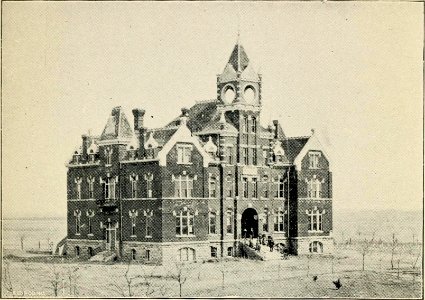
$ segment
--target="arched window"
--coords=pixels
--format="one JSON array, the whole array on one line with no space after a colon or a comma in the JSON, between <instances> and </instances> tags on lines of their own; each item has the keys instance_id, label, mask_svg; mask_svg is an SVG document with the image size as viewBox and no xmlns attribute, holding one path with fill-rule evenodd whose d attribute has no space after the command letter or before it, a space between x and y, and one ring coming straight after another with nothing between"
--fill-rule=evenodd
<instances>
[{"instance_id":1,"label":"arched window","mask_svg":"<svg viewBox=\"0 0 425 300\"><path fill-rule=\"evenodd\" d=\"M211 257L216 258L217 256L217 248L215 247L211 247Z\"/></svg>"},{"instance_id":2,"label":"arched window","mask_svg":"<svg viewBox=\"0 0 425 300\"><path fill-rule=\"evenodd\" d=\"M309 248L309 252L312 253L323 253L323 244L321 242L317 241L314 241L310 243Z\"/></svg>"},{"instance_id":3,"label":"arched window","mask_svg":"<svg viewBox=\"0 0 425 300\"><path fill-rule=\"evenodd\" d=\"M137 250L133 249L132 248L131 253L132 260L136 260L136 251Z\"/></svg>"},{"instance_id":4,"label":"arched window","mask_svg":"<svg viewBox=\"0 0 425 300\"><path fill-rule=\"evenodd\" d=\"M196 259L195 250L192 248L184 247L186 248L183 248L179 249L178 256L179 254L179 260L182 261L193 261Z\"/></svg>"},{"instance_id":5,"label":"arched window","mask_svg":"<svg viewBox=\"0 0 425 300\"><path fill-rule=\"evenodd\" d=\"M77 257L80 256L80 247L79 246L75 246L75 253Z\"/></svg>"}]
</instances>

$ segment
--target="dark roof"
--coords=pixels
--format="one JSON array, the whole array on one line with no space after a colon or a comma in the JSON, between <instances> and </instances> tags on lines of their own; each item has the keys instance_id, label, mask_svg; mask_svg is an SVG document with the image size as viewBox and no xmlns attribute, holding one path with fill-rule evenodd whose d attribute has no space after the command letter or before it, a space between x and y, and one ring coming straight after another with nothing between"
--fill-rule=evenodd
<instances>
[{"instance_id":1,"label":"dark roof","mask_svg":"<svg viewBox=\"0 0 425 300\"><path fill-rule=\"evenodd\" d=\"M199 102L194 105L189 109L188 114L187 127L193 132L197 132L202 130L213 118L217 113L217 106L218 102L215 100L205 101ZM166 125L166 127L174 126L178 126L180 121L180 117L176 117L173 121Z\"/></svg>"},{"instance_id":2,"label":"dark roof","mask_svg":"<svg viewBox=\"0 0 425 300\"><path fill-rule=\"evenodd\" d=\"M238 43L237 43L234 48L229 59L228 63L231 64L236 71L241 71L245 70L249 63L249 59L243 47L243 46Z\"/></svg>"},{"instance_id":3,"label":"dark roof","mask_svg":"<svg viewBox=\"0 0 425 300\"><path fill-rule=\"evenodd\" d=\"M154 140L155 139L158 144L158 145L162 147L164 144L168 142L168 141L174 134L177 130L179 128L175 127L170 127L166 128L156 129L147 130L147 133L146 138L147 140L152 133L153 135Z\"/></svg>"},{"instance_id":4,"label":"dark roof","mask_svg":"<svg viewBox=\"0 0 425 300\"><path fill-rule=\"evenodd\" d=\"M227 122L221 123L220 121L220 117L217 113L211 120L199 133L199 134L208 133L213 133L211 132L218 133L223 131L227 132L238 133L238 131L229 121L227 117L225 118Z\"/></svg>"},{"instance_id":5,"label":"dark roof","mask_svg":"<svg viewBox=\"0 0 425 300\"><path fill-rule=\"evenodd\" d=\"M108 119L103 131L100 137L100 140L105 140L126 139L130 139L134 136L133 131L124 113L120 107L116 107L112 109L111 114Z\"/></svg>"},{"instance_id":6,"label":"dark roof","mask_svg":"<svg viewBox=\"0 0 425 300\"><path fill-rule=\"evenodd\" d=\"M298 155L309 139L311 137L292 137L294 138L289 138L282 140L282 146L289 161L293 162L297 155Z\"/></svg>"}]
</instances>

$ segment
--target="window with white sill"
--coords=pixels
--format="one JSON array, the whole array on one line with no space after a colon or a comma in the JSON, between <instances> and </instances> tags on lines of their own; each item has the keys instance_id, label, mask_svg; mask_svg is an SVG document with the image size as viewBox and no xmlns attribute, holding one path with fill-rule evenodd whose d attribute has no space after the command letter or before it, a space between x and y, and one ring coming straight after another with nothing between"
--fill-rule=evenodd
<instances>
[{"instance_id":1,"label":"window with white sill","mask_svg":"<svg viewBox=\"0 0 425 300\"><path fill-rule=\"evenodd\" d=\"M179 236L187 236L194 235L194 214L189 210L182 210L176 214L176 235Z\"/></svg>"},{"instance_id":2,"label":"window with white sill","mask_svg":"<svg viewBox=\"0 0 425 300\"><path fill-rule=\"evenodd\" d=\"M190 164L192 161L192 149L193 149L192 145L180 144L181 145L177 145L177 163L180 164Z\"/></svg>"},{"instance_id":3,"label":"window with white sill","mask_svg":"<svg viewBox=\"0 0 425 300\"><path fill-rule=\"evenodd\" d=\"M309 224L308 231L319 232L323 231L323 215L325 212L325 210L320 211L317 207L315 207L311 210L306 210L306 214L308 215L309 220Z\"/></svg>"},{"instance_id":4,"label":"window with white sill","mask_svg":"<svg viewBox=\"0 0 425 300\"><path fill-rule=\"evenodd\" d=\"M175 190L175 197L178 198L190 198L192 197L193 185L193 178L189 177L189 175L180 175L173 178L174 182Z\"/></svg>"},{"instance_id":5,"label":"window with white sill","mask_svg":"<svg viewBox=\"0 0 425 300\"><path fill-rule=\"evenodd\" d=\"M321 192L322 186L322 181L319 180L316 176L317 175L313 175L313 178L309 179L306 180L307 184L307 197L312 198L321 198L322 194L322 190Z\"/></svg>"}]
</instances>

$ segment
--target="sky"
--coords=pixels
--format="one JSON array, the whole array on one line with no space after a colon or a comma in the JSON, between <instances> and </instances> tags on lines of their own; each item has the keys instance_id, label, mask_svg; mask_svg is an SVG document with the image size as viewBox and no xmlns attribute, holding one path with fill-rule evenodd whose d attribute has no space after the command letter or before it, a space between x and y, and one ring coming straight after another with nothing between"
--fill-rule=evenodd
<instances>
[{"instance_id":1,"label":"sky","mask_svg":"<svg viewBox=\"0 0 425 300\"><path fill-rule=\"evenodd\" d=\"M100 134L113 107L121 106L132 123L131 108L146 109L146 126L159 128L180 114L181 107L189 107L197 101L216 98L216 74L222 72L236 41L238 29L241 41L255 69L263 75L263 104L261 123L266 126L273 119L279 120L287 136L309 135L313 127L330 155L333 177L334 209L369 210L377 209L414 210L422 209L422 195L423 78L422 73L423 33L423 7L422 3L372 2L132 2L3 2L2 97L2 201L3 217L62 216L66 214L66 164L84 133Z\"/></svg>"}]
</instances>

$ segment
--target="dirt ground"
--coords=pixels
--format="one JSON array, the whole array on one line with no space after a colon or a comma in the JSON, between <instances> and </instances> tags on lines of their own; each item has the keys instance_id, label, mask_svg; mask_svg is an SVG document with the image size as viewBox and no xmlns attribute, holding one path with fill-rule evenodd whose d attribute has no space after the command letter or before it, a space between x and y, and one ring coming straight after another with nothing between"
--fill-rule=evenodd
<instances>
[{"instance_id":1,"label":"dirt ground","mask_svg":"<svg viewBox=\"0 0 425 300\"><path fill-rule=\"evenodd\" d=\"M422 298L422 259L417 260L417 255L405 253L394 258L395 268L391 269L391 253L387 251L376 251L368 254L365 258L365 270L362 272L362 258L359 252L350 247L340 247L334 257L318 256L293 256L286 260L258 261L238 259L215 262L191 263L180 265L158 266L148 266L137 264L120 263L106 264L34 256L10 255L6 256L3 262L3 272L2 293L3 297L65 297L69 296L92 297L118 297L123 296L146 297L218 297L226 296L249 297L316 297L407 298ZM342 284L341 288L337 290L333 282L339 278ZM396 264L400 257L400 265ZM317 280L312 279L317 275Z\"/></svg>"}]
</instances>

